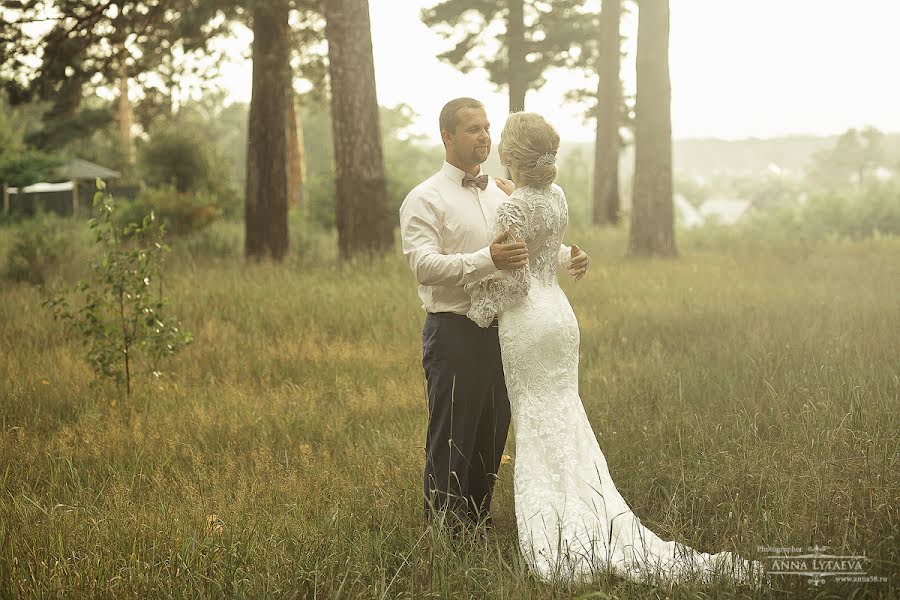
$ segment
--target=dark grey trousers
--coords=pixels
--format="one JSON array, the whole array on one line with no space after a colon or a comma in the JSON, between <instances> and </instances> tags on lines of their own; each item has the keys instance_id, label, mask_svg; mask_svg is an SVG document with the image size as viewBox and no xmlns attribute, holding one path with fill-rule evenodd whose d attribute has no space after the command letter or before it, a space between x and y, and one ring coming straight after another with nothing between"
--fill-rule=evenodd
<instances>
[{"instance_id":1,"label":"dark grey trousers","mask_svg":"<svg viewBox=\"0 0 900 600\"><path fill-rule=\"evenodd\" d=\"M481 328L465 316L452 313L428 313L423 330L423 366L427 382L429 418L427 431L424 476L425 517L428 522L437 512L445 510L464 522L471 523L490 519L490 502L510 422L510 409L504 377L496 322L488 328Z\"/></svg>"}]
</instances>

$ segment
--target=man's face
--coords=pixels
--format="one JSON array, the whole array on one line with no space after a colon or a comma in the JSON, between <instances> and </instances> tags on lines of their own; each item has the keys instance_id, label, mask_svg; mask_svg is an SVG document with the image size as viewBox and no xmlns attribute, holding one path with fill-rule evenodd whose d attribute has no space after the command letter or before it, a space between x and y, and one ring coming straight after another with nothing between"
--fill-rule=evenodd
<instances>
[{"instance_id":1,"label":"man's face","mask_svg":"<svg viewBox=\"0 0 900 600\"><path fill-rule=\"evenodd\" d=\"M490 126L485 110L481 108L462 108L457 113L458 122L455 132L444 132L444 138L447 145L451 147L458 160L465 164L475 165L483 163L487 158L491 150Z\"/></svg>"}]
</instances>

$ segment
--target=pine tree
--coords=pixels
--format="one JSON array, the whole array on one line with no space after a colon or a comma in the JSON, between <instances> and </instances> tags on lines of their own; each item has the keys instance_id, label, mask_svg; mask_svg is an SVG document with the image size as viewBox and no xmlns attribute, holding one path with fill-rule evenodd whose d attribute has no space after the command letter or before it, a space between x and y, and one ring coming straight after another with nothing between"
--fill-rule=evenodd
<instances>
[{"instance_id":1,"label":"pine tree","mask_svg":"<svg viewBox=\"0 0 900 600\"><path fill-rule=\"evenodd\" d=\"M259 260L269 258L279 261L286 255L289 241L287 221L288 203L288 170L289 146L287 122L292 98L292 74L290 66L289 0L256 1L252 8L253 54L252 93L249 119L245 208L245 254L247 258Z\"/></svg>"},{"instance_id":2,"label":"pine tree","mask_svg":"<svg viewBox=\"0 0 900 600\"><path fill-rule=\"evenodd\" d=\"M446 0L422 11L422 21L445 38L454 40L455 46L438 57L465 72L481 68L486 69L492 82L509 90L509 112L524 110L527 91L543 86L545 70L555 66L563 66L571 57L570 53L573 47L596 35L593 19L584 16L584 0L557 0L551 3L537 0ZM504 24L504 32L491 40L485 32L498 21Z\"/></svg>"},{"instance_id":3,"label":"pine tree","mask_svg":"<svg viewBox=\"0 0 900 600\"><path fill-rule=\"evenodd\" d=\"M383 252L393 245L393 216L389 207L375 84L368 0L325 0L326 36L328 43L333 137L336 169L337 211L336 217L339 239L339 254L343 261L357 255Z\"/></svg>"},{"instance_id":4,"label":"pine tree","mask_svg":"<svg viewBox=\"0 0 900 600\"><path fill-rule=\"evenodd\" d=\"M629 248L628 254L632 256L677 256L674 233L672 146L671 131L671 90L668 54L669 22L669 0L640 0L637 54L637 92L635 126L635 167Z\"/></svg>"},{"instance_id":5,"label":"pine tree","mask_svg":"<svg viewBox=\"0 0 900 600\"><path fill-rule=\"evenodd\" d=\"M601 11L597 63L598 86L597 91L595 158L593 190L593 224L618 223L620 206L618 165L621 141L619 131L621 123L621 83L620 74L621 38L619 32L621 13L621 0L603 0Z\"/></svg>"}]
</instances>

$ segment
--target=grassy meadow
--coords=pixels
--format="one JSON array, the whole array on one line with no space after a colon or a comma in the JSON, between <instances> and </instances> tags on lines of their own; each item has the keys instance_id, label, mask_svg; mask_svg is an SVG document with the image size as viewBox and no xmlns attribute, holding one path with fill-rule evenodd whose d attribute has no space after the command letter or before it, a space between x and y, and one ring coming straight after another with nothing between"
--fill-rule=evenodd
<instances>
[{"instance_id":1,"label":"grassy meadow","mask_svg":"<svg viewBox=\"0 0 900 600\"><path fill-rule=\"evenodd\" d=\"M243 264L241 224L219 223L196 238L174 244L164 285L173 310L195 338L158 379L142 376L130 401L119 400L113 386L95 383L79 341L41 309L38 289L25 283L0 282L0 598L136 598L640 598L897 597L900 583L900 238L792 243L694 233L681 235L679 260L625 261L625 231L573 230L566 236L592 255L592 269L582 282L563 281L581 326L581 395L618 487L645 524L667 539L675 538L705 551L733 550L758 559L758 547L827 546L836 554L865 554L870 574L887 577L888 582L812 585L802 576L776 578L770 588L756 590L728 584L651 587L606 577L588 585L546 585L529 575L517 552L512 496L513 443L506 445L512 461L502 466L495 504L496 528L486 539L455 542L423 532L420 502L426 408L420 346L423 317L412 277L399 251L379 262L338 266L332 236L297 233L290 258L281 266ZM75 246L54 273L70 282L83 275L91 249L86 225L80 225ZM0 227L0 261L8 251L15 226Z\"/></svg>"}]
</instances>

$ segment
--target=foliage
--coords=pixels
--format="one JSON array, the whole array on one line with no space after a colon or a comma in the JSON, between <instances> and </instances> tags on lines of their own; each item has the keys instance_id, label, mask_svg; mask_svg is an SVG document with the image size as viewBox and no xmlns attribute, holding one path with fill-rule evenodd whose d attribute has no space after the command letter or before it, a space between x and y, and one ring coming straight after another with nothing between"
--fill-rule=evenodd
<instances>
[{"instance_id":1,"label":"foliage","mask_svg":"<svg viewBox=\"0 0 900 600\"><path fill-rule=\"evenodd\" d=\"M143 149L142 162L145 183L152 186L171 185L181 192L198 189L207 185L210 181L210 172L213 162L209 148L202 140L197 138L195 131L185 131L176 125L161 130L151 131L150 140Z\"/></svg>"},{"instance_id":2,"label":"foliage","mask_svg":"<svg viewBox=\"0 0 900 600\"><path fill-rule=\"evenodd\" d=\"M16 154L0 154L0 183L5 183L14 187L24 187L48 178L53 169L63 163L60 157L36 150L28 149Z\"/></svg>"},{"instance_id":3,"label":"foliage","mask_svg":"<svg viewBox=\"0 0 900 600\"><path fill-rule=\"evenodd\" d=\"M593 24L591 31L595 35L579 35L574 39L573 50L565 58L564 64L567 68L580 70L587 78L587 87L581 86L567 91L564 98L568 101L584 107L584 118L588 123L597 119L598 99L598 78L602 69L601 48L602 24ZM619 88L616 93L619 100L618 114L620 147L625 147L630 143L631 131L634 125L635 94L628 94L620 77ZM585 17L575 11L566 16L557 19L563 27L582 21ZM635 10L636 6L632 1L616 0L620 4L619 20ZM619 30L618 50L621 61L625 54L622 45L626 39ZM597 19L592 13L588 18Z\"/></svg>"},{"instance_id":4,"label":"foliage","mask_svg":"<svg viewBox=\"0 0 900 600\"><path fill-rule=\"evenodd\" d=\"M900 181L889 183L875 183L860 191L840 194L835 192L811 195L805 203L791 210L772 213L769 217L769 222L780 221L783 227L792 227L805 236L820 239L834 235L855 239L861 239L882 235L900 236Z\"/></svg>"},{"instance_id":5,"label":"foliage","mask_svg":"<svg viewBox=\"0 0 900 600\"><path fill-rule=\"evenodd\" d=\"M118 171L122 176L116 179L119 185L139 185L139 176L134 165L129 163L129 151L123 147L123 142L116 119L110 118L74 135L68 140L52 136L47 143L53 147L62 148L67 155L90 161L105 167ZM103 110L113 115L114 103L96 98L89 98L84 101L85 108L81 112L89 110ZM43 133L50 132L49 124L44 125Z\"/></svg>"},{"instance_id":6,"label":"foliage","mask_svg":"<svg viewBox=\"0 0 900 600\"><path fill-rule=\"evenodd\" d=\"M225 94L209 92L197 101L182 105L177 112L163 117L163 123L176 124L178 128L189 131L207 146L205 152L213 162L207 177L206 187L215 193L232 196L222 204L227 218L243 218L243 205L241 201L246 181L246 163L249 105L241 103L225 104ZM148 131L153 132L166 129L159 127L161 121L157 120L148 126Z\"/></svg>"},{"instance_id":7,"label":"foliage","mask_svg":"<svg viewBox=\"0 0 900 600\"><path fill-rule=\"evenodd\" d=\"M31 133L26 138L28 142L38 148L45 149L67 148L88 142L97 133L109 132L116 128L113 103L96 98L91 98L76 113L58 116L45 115L42 128ZM110 164L104 160L104 164Z\"/></svg>"},{"instance_id":8,"label":"foliage","mask_svg":"<svg viewBox=\"0 0 900 600\"><path fill-rule=\"evenodd\" d=\"M392 214L396 215L403 200L410 190L439 169L443 158L443 146L428 145L426 135L414 133L411 129L415 113L409 105L400 104L390 108L381 108L380 113L384 154L388 180L388 189Z\"/></svg>"},{"instance_id":9,"label":"foliage","mask_svg":"<svg viewBox=\"0 0 900 600\"><path fill-rule=\"evenodd\" d=\"M20 150L23 142L23 129L20 123L16 120L17 115L13 114L13 110L10 106L5 93L0 92L0 156L10 153L14 153Z\"/></svg>"},{"instance_id":10,"label":"foliage","mask_svg":"<svg viewBox=\"0 0 900 600\"><path fill-rule=\"evenodd\" d=\"M763 250L772 252L778 251L787 255L810 251L818 245L829 241L877 239L887 236L900 236L900 182L889 182L870 186L866 190L843 192L823 192L806 195L799 199L783 205L755 211L752 217L728 227L710 224L680 233L696 246L708 249L727 247L757 252Z\"/></svg>"},{"instance_id":11,"label":"foliage","mask_svg":"<svg viewBox=\"0 0 900 600\"><path fill-rule=\"evenodd\" d=\"M161 188L172 187L182 194L209 195L215 198L214 202L226 217L235 217L241 214L241 202L237 187L235 159L244 156L240 154L225 155L229 146L225 142L241 142L242 138L223 138L223 126L215 127L217 113L205 114L194 108L185 108L169 119L156 121L150 128L149 139L140 146L138 154L138 167L147 186Z\"/></svg>"},{"instance_id":12,"label":"foliage","mask_svg":"<svg viewBox=\"0 0 900 600\"><path fill-rule=\"evenodd\" d=\"M570 65L575 57L571 53L573 47L589 44L591 40L597 37L598 27L597 15L584 9L585 0L562 0L551 3L532 0L520 0L524 17L524 38L520 57L510 57L510 3L505 0L445 0L421 11L424 24L434 29L445 39L453 40L453 47L437 57L455 66L465 73L477 69L486 69L491 81L498 85L509 85L514 77L521 81L525 90L539 88L544 82L543 74L548 68ZM488 37L499 21L506 24L494 38ZM511 60L519 64L520 69L510 69Z\"/></svg>"},{"instance_id":13,"label":"foliage","mask_svg":"<svg viewBox=\"0 0 900 600\"><path fill-rule=\"evenodd\" d=\"M168 234L174 237L180 237L194 233L204 229L221 216L222 211L217 198L205 191L186 191L182 192L171 186L163 186L155 188L147 188L141 191L133 202L124 203L116 218L116 224L121 227L131 222L142 222L147 215L154 215L161 225L164 225Z\"/></svg>"},{"instance_id":14,"label":"foliage","mask_svg":"<svg viewBox=\"0 0 900 600\"><path fill-rule=\"evenodd\" d=\"M95 6L86 11L83 3L61 2L54 0L35 0L27 2L7 2L0 32L4 51L0 65L17 74L7 87L16 90L16 101L26 101L35 97L51 101L53 105L47 116L48 123L55 121L61 123L76 113L82 100L91 96L96 87L115 84L124 72L142 84L162 81L167 90L177 86L179 77L190 67L178 57L191 53L212 54L208 41L228 30L228 20L216 17L232 8L222 3L199 3L189 0L131 0ZM31 36L23 24L36 21L51 21L53 25L38 36ZM208 68L190 73L195 77L213 77L216 69Z\"/></svg>"},{"instance_id":15,"label":"foliage","mask_svg":"<svg viewBox=\"0 0 900 600\"><path fill-rule=\"evenodd\" d=\"M87 359L97 377L114 381L120 392L124 384L126 397L131 397L134 365L143 361L148 371L158 378L161 360L177 352L192 341L192 335L183 331L177 319L166 314L167 301L163 294L163 253L169 250L163 240L165 231L151 212L141 223L130 223L121 229L116 221L116 204L110 195L105 194L105 186L99 178L93 203L100 216L89 221L96 243L103 251L102 259L91 263L92 278L75 285L75 293L81 300L81 306L73 310L67 296L55 290L43 290L45 298L41 305L50 310L55 319L65 322L78 332L84 345L88 348Z\"/></svg>"},{"instance_id":16,"label":"foliage","mask_svg":"<svg viewBox=\"0 0 900 600\"><path fill-rule=\"evenodd\" d=\"M594 157L591 148L579 145L570 147L566 146L561 147L558 163L559 167L557 182L565 191L569 210L569 224L583 224L592 222L593 165Z\"/></svg>"},{"instance_id":17,"label":"foliage","mask_svg":"<svg viewBox=\"0 0 900 600\"><path fill-rule=\"evenodd\" d=\"M426 136L413 132L411 128L415 114L409 106L401 104L390 108L380 107L380 120L390 203L395 215L407 193L416 185L438 170L443 158L443 147L426 145ZM300 103L304 132L307 172L306 194L308 202L310 223L330 230L335 227L335 173L330 111L326 105L305 96Z\"/></svg>"},{"instance_id":18,"label":"foliage","mask_svg":"<svg viewBox=\"0 0 900 600\"><path fill-rule=\"evenodd\" d=\"M710 189L698 178L692 177L680 172L675 172L673 181L675 193L683 195L687 201L696 208L709 198L711 194Z\"/></svg>"},{"instance_id":19,"label":"foliage","mask_svg":"<svg viewBox=\"0 0 900 600\"><path fill-rule=\"evenodd\" d=\"M885 143L885 134L870 126L860 130L850 129L840 136L832 148L816 153L813 157L810 178L813 182L830 189L845 187L852 184L861 187L865 185L875 169L888 166L891 162Z\"/></svg>"},{"instance_id":20,"label":"foliage","mask_svg":"<svg viewBox=\"0 0 900 600\"><path fill-rule=\"evenodd\" d=\"M62 162L58 156L29 147L25 140L27 133L26 127L28 119L19 113L27 112L10 107L5 95L0 94L0 184L5 183L10 186L21 187L46 179L50 171Z\"/></svg>"},{"instance_id":21,"label":"foliage","mask_svg":"<svg viewBox=\"0 0 900 600\"><path fill-rule=\"evenodd\" d=\"M67 255L73 241L65 229L63 219L52 213L39 212L32 218L26 219L15 228L11 245L6 255L3 278L10 281L37 284L45 283L54 269Z\"/></svg>"},{"instance_id":22,"label":"foliage","mask_svg":"<svg viewBox=\"0 0 900 600\"><path fill-rule=\"evenodd\" d=\"M194 263L200 260L225 261L233 261L238 262L243 259L243 230L236 230L237 223L228 221L217 221L192 235L174 239L171 244L173 261L177 262ZM291 240L291 250L295 249Z\"/></svg>"}]
</instances>

